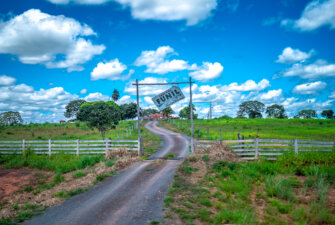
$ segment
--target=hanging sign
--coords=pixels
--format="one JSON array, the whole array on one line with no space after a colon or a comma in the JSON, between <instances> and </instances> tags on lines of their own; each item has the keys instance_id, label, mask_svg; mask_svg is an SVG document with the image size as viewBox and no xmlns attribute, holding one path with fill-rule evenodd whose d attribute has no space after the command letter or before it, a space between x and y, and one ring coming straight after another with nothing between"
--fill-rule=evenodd
<instances>
[{"instance_id":1,"label":"hanging sign","mask_svg":"<svg viewBox=\"0 0 335 225\"><path fill-rule=\"evenodd\" d=\"M176 86L173 86L173 87L152 98L152 100L154 103L158 108L161 111L166 108L181 100L185 98L185 97L180 88Z\"/></svg>"}]
</instances>

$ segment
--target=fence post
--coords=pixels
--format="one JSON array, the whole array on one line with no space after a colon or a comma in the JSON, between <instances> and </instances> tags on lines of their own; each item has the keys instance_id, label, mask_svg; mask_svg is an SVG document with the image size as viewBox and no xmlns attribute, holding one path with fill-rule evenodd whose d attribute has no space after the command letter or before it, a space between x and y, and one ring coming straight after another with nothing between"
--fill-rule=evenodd
<instances>
[{"instance_id":1,"label":"fence post","mask_svg":"<svg viewBox=\"0 0 335 225\"><path fill-rule=\"evenodd\" d=\"M117 142L119 145L119 132L117 132Z\"/></svg>"},{"instance_id":2,"label":"fence post","mask_svg":"<svg viewBox=\"0 0 335 225\"><path fill-rule=\"evenodd\" d=\"M106 138L106 146L105 157L107 157L109 149L110 149L111 139L112 138L108 138L107 140Z\"/></svg>"},{"instance_id":3,"label":"fence post","mask_svg":"<svg viewBox=\"0 0 335 225\"><path fill-rule=\"evenodd\" d=\"M77 139L76 142L77 146L76 151L76 155L79 156L80 154L80 139Z\"/></svg>"},{"instance_id":4,"label":"fence post","mask_svg":"<svg viewBox=\"0 0 335 225\"><path fill-rule=\"evenodd\" d=\"M222 145L222 129L220 127L220 145Z\"/></svg>"},{"instance_id":5,"label":"fence post","mask_svg":"<svg viewBox=\"0 0 335 225\"><path fill-rule=\"evenodd\" d=\"M128 139L129 129L130 128L126 128L126 135Z\"/></svg>"},{"instance_id":6,"label":"fence post","mask_svg":"<svg viewBox=\"0 0 335 225\"><path fill-rule=\"evenodd\" d=\"M242 142L242 149L244 149L244 144L246 143ZM243 141L245 139L243 134L241 138Z\"/></svg>"},{"instance_id":7,"label":"fence post","mask_svg":"<svg viewBox=\"0 0 335 225\"><path fill-rule=\"evenodd\" d=\"M294 148L295 154L298 154L298 141L295 137L294 142Z\"/></svg>"},{"instance_id":8,"label":"fence post","mask_svg":"<svg viewBox=\"0 0 335 225\"><path fill-rule=\"evenodd\" d=\"M51 156L51 139L49 139L48 142L48 155Z\"/></svg>"},{"instance_id":9,"label":"fence post","mask_svg":"<svg viewBox=\"0 0 335 225\"><path fill-rule=\"evenodd\" d=\"M258 148L259 142L258 138L256 138L255 147L255 159L258 159Z\"/></svg>"},{"instance_id":10,"label":"fence post","mask_svg":"<svg viewBox=\"0 0 335 225\"><path fill-rule=\"evenodd\" d=\"M26 149L26 143L24 138L22 141L22 151L23 155Z\"/></svg>"}]
</instances>

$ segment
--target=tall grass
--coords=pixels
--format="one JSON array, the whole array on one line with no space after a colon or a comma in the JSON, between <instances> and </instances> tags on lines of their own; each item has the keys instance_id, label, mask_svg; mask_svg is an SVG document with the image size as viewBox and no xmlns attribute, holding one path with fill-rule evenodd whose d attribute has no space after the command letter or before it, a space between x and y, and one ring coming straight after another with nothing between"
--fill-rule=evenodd
<instances>
[{"instance_id":1,"label":"tall grass","mask_svg":"<svg viewBox=\"0 0 335 225\"><path fill-rule=\"evenodd\" d=\"M295 139L293 138L304 139L334 141L335 137L335 120L315 119L215 119L207 120L199 119L194 121L194 127L195 137L198 139L208 139L207 132L207 128L209 128L209 139L220 139L220 128L222 131L222 139L227 140L233 140L237 139L237 134L245 135L245 139L254 138L258 133L258 137L263 138ZM169 124L178 129L178 122L179 124L179 131L190 135L190 120L170 120ZM161 122L165 126L168 122ZM198 132L200 127L200 133Z\"/></svg>"}]
</instances>

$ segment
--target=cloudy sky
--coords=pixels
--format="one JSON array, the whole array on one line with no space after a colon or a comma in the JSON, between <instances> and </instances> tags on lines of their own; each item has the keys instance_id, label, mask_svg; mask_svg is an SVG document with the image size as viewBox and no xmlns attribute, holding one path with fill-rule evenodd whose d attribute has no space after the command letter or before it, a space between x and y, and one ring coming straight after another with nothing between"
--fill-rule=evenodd
<instances>
[{"instance_id":1,"label":"cloudy sky","mask_svg":"<svg viewBox=\"0 0 335 225\"><path fill-rule=\"evenodd\" d=\"M213 101L213 116L226 115L235 116L240 102L248 100L258 100L268 105L276 103L284 105L290 117L302 109L314 109L319 112L324 109L335 109L335 0L280 0L276 1L260 0L67 0L12 0L2 2L0 10L0 112L12 110L20 112L26 122L56 122L63 118L64 107L71 100L82 98L88 101L109 100L115 87L121 94L120 104L135 101L137 92L131 83L137 78L140 82L164 82L187 81L191 75L195 83L193 87L195 104L200 117L207 117L209 102ZM142 86L140 90L142 108L154 107L151 98L168 88L167 86ZM177 112L187 104L188 98L184 101L174 105L173 109ZM185 96L190 92L187 86L181 84Z\"/></svg>"}]
</instances>

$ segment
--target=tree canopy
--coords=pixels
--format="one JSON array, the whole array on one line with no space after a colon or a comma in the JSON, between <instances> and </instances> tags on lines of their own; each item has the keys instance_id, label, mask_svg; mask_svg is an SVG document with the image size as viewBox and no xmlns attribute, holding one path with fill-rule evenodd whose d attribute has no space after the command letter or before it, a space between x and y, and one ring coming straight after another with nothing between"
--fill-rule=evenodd
<instances>
[{"instance_id":1,"label":"tree canopy","mask_svg":"<svg viewBox=\"0 0 335 225\"><path fill-rule=\"evenodd\" d=\"M285 113L285 109L282 105L274 104L272 105L267 107L266 109L266 113L268 118L273 118L282 119L287 118L287 115Z\"/></svg>"},{"instance_id":2,"label":"tree canopy","mask_svg":"<svg viewBox=\"0 0 335 225\"><path fill-rule=\"evenodd\" d=\"M237 117L243 117L244 115L248 115L250 119L251 118L262 118L262 114L260 114L264 111L265 105L261 102L254 100L250 100L252 101L246 101L240 104L239 106L239 110L237 114Z\"/></svg>"},{"instance_id":3,"label":"tree canopy","mask_svg":"<svg viewBox=\"0 0 335 225\"><path fill-rule=\"evenodd\" d=\"M120 96L119 91L116 89L113 90L112 98L114 102L118 101Z\"/></svg>"},{"instance_id":4,"label":"tree canopy","mask_svg":"<svg viewBox=\"0 0 335 225\"><path fill-rule=\"evenodd\" d=\"M124 104L120 105L121 114L121 118L122 120L131 119L135 118L137 115L137 104L135 103L130 103L128 104Z\"/></svg>"},{"instance_id":5,"label":"tree canopy","mask_svg":"<svg viewBox=\"0 0 335 225\"><path fill-rule=\"evenodd\" d=\"M330 110L323 110L321 114L322 116L323 117L329 119L333 119L334 117L335 119L333 110L329 109Z\"/></svg>"},{"instance_id":6,"label":"tree canopy","mask_svg":"<svg viewBox=\"0 0 335 225\"><path fill-rule=\"evenodd\" d=\"M174 113L174 112L171 107L168 107L161 111L162 114L167 117L172 114Z\"/></svg>"},{"instance_id":7,"label":"tree canopy","mask_svg":"<svg viewBox=\"0 0 335 225\"><path fill-rule=\"evenodd\" d=\"M307 119L316 118L317 116L317 114L315 110L311 110L310 109L306 110L301 110L296 117L301 118Z\"/></svg>"},{"instance_id":8,"label":"tree canopy","mask_svg":"<svg viewBox=\"0 0 335 225\"><path fill-rule=\"evenodd\" d=\"M185 107L181 110L179 112L179 117L181 118L190 119L190 108L191 107L187 106ZM198 115L196 114L195 113L196 109L194 105L192 103L193 117L195 119L197 119Z\"/></svg>"},{"instance_id":9,"label":"tree canopy","mask_svg":"<svg viewBox=\"0 0 335 225\"><path fill-rule=\"evenodd\" d=\"M121 118L121 112L119 107L115 102L111 101L107 102L100 101L98 102L90 102L82 104L79 111L77 115L78 120L87 122L88 126L92 128L97 128L100 132L103 140L105 137L105 132L110 129L114 129L120 120Z\"/></svg>"},{"instance_id":10,"label":"tree canopy","mask_svg":"<svg viewBox=\"0 0 335 225\"><path fill-rule=\"evenodd\" d=\"M66 107L66 111L64 112L64 116L68 118L76 117L81 105L84 103L86 103L86 101L82 99L78 99L80 100L74 100L69 102Z\"/></svg>"},{"instance_id":11,"label":"tree canopy","mask_svg":"<svg viewBox=\"0 0 335 225\"><path fill-rule=\"evenodd\" d=\"M142 117L146 117L151 115L154 114L158 114L159 112L158 110L149 108L148 109L144 109L140 111L140 113Z\"/></svg>"},{"instance_id":12,"label":"tree canopy","mask_svg":"<svg viewBox=\"0 0 335 225\"><path fill-rule=\"evenodd\" d=\"M19 112L11 111L7 111L9 112L4 112L0 114L0 125L8 126L9 125L18 125L23 123L23 120Z\"/></svg>"}]
</instances>

